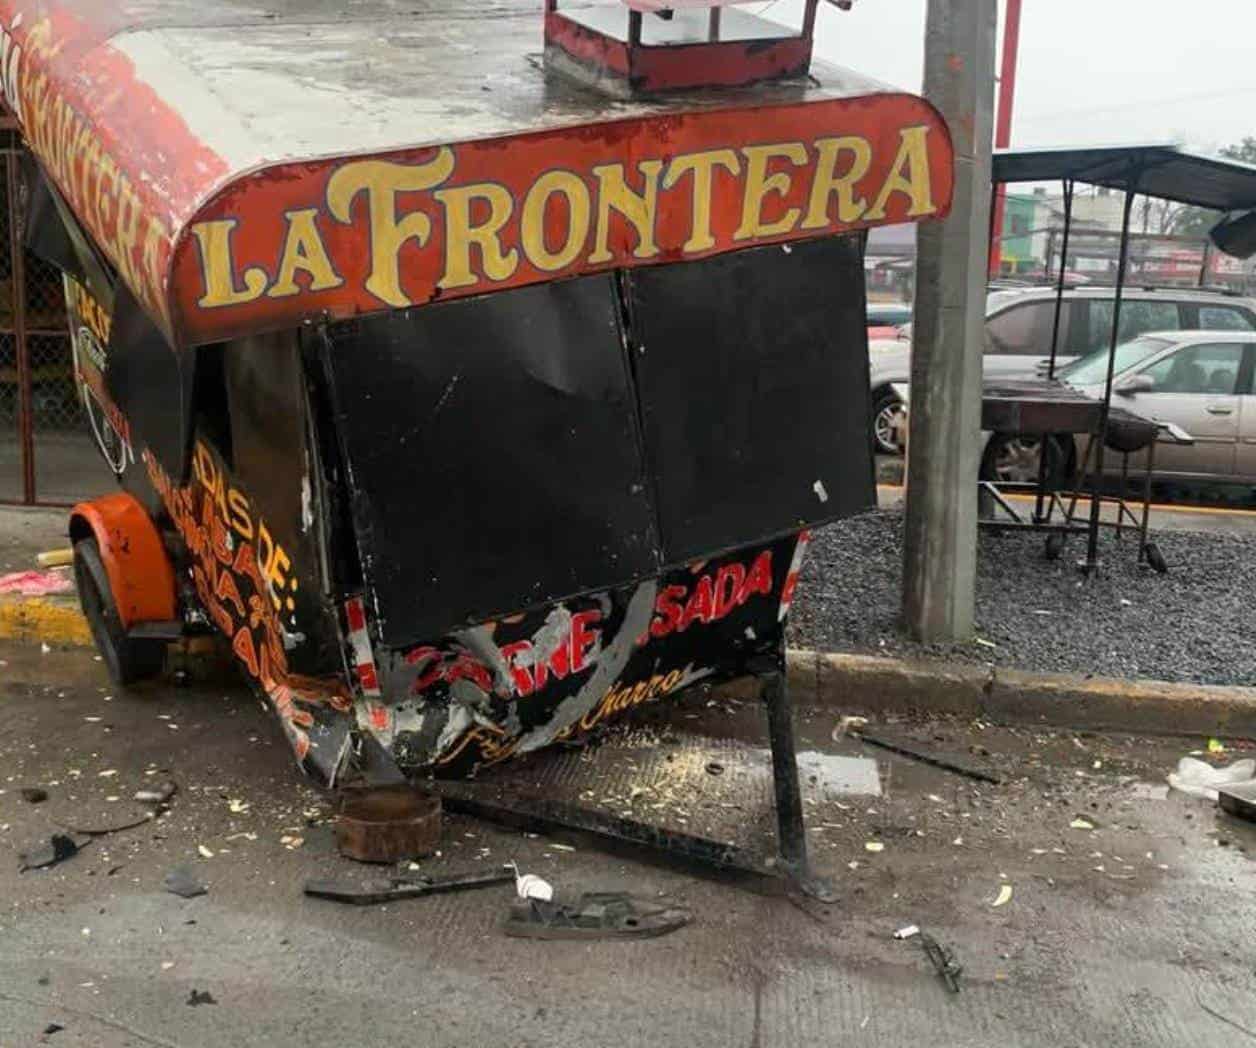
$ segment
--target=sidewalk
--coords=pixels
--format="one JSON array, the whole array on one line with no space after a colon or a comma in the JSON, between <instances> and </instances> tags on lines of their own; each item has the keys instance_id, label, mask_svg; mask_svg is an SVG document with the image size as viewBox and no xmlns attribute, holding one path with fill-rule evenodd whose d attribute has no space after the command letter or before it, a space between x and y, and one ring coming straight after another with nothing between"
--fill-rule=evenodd
<instances>
[{"instance_id":1,"label":"sidewalk","mask_svg":"<svg viewBox=\"0 0 1256 1048\"><path fill-rule=\"evenodd\" d=\"M1193 531L1248 536L1256 535L1256 510L1248 510L1195 506L1162 505L1153 503L1149 520L1149 532L1161 531ZM903 505L905 488L900 485L878 484L878 508L898 508ZM1032 515L1034 499L1032 495L1012 495L1007 497L1008 501L1027 517ZM1078 514L1088 520L1090 499L1079 499ZM1103 520L1115 520L1115 511L1106 503L1103 508ZM1141 504L1130 500L1128 506L1136 513L1141 513Z\"/></svg>"},{"instance_id":2,"label":"sidewalk","mask_svg":"<svg viewBox=\"0 0 1256 1048\"><path fill-rule=\"evenodd\" d=\"M76 595L72 592L42 598L0 594L0 639L36 641L52 645L91 645L90 631L80 612ZM2 507L0 511L0 576L11 573L39 570L36 558L39 553L68 546L66 509Z\"/></svg>"}]
</instances>

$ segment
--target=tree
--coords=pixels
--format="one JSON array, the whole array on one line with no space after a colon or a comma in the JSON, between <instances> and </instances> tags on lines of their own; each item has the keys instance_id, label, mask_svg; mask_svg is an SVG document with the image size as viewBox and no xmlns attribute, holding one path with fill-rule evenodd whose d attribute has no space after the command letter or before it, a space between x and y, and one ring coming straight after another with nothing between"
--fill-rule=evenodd
<instances>
[{"instance_id":1,"label":"tree","mask_svg":"<svg viewBox=\"0 0 1256 1048\"><path fill-rule=\"evenodd\" d=\"M1256 165L1256 137L1247 136L1238 144L1225 147L1220 151L1220 155L1224 158L1247 164Z\"/></svg>"}]
</instances>

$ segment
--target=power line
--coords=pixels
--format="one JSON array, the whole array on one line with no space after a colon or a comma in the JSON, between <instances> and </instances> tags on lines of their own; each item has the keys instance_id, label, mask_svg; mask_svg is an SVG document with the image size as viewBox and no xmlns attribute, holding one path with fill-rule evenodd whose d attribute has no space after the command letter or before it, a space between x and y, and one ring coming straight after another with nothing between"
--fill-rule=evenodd
<instances>
[{"instance_id":1,"label":"power line","mask_svg":"<svg viewBox=\"0 0 1256 1048\"><path fill-rule=\"evenodd\" d=\"M1230 88L1172 96L1164 98L1123 103L1106 106L1090 106L1031 116L1017 116L1017 123L1022 124L1038 122L1073 116L1087 115L1145 108L1188 101L1200 101L1215 98L1256 92L1256 86Z\"/></svg>"}]
</instances>

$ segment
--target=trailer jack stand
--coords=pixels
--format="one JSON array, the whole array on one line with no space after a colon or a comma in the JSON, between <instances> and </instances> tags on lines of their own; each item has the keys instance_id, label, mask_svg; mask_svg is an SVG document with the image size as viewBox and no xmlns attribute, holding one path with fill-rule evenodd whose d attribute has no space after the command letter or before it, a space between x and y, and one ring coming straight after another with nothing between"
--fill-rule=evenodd
<instances>
[{"instance_id":1,"label":"trailer jack stand","mask_svg":"<svg viewBox=\"0 0 1256 1048\"><path fill-rule=\"evenodd\" d=\"M791 711L784 668L777 659L770 665L759 664L750 668L763 682L763 696L767 711L772 760L774 795L778 826L778 866L803 894L824 903L836 902L837 893L832 882L813 873L808 859L804 821Z\"/></svg>"}]
</instances>

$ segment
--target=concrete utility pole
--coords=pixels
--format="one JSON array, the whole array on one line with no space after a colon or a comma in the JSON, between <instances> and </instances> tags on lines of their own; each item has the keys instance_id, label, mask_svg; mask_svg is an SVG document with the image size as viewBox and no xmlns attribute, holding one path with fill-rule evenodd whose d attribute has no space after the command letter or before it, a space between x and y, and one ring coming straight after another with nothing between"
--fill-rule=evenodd
<instances>
[{"instance_id":1,"label":"concrete utility pole","mask_svg":"<svg viewBox=\"0 0 1256 1048\"><path fill-rule=\"evenodd\" d=\"M902 610L909 635L926 642L962 641L972 636L977 528L977 489L985 288L988 260L997 0L929 0L926 34L924 94L947 119L956 150L956 179L953 209L946 221L919 226L911 372Z\"/></svg>"}]
</instances>

